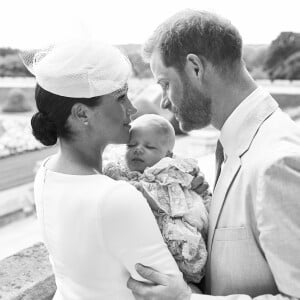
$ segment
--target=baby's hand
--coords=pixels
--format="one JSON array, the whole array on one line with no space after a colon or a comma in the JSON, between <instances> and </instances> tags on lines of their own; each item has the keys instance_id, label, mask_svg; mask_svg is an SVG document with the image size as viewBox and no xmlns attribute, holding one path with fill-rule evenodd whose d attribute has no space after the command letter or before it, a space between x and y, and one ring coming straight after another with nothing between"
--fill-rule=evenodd
<instances>
[{"instance_id":1,"label":"baby's hand","mask_svg":"<svg viewBox=\"0 0 300 300\"><path fill-rule=\"evenodd\" d=\"M205 181L204 174L198 170L198 171L196 174L194 178L191 183L191 189L197 193L197 194L201 195L206 191L208 190L209 186L207 182Z\"/></svg>"},{"instance_id":2,"label":"baby's hand","mask_svg":"<svg viewBox=\"0 0 300 300\"><path fill-rule=\"evenodd\" d=\"M197 166L193 166L193 169L189 174L195 177L197 176L200 171L200 168Z\"/></svg>"}]
</instances>

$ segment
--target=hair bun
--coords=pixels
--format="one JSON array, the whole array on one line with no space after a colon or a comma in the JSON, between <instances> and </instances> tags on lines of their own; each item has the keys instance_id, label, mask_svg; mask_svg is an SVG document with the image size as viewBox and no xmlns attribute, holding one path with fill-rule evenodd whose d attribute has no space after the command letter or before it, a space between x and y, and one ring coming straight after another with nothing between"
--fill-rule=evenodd
<instances>
[{"instance_id":1,"label":"hair bun","mask_svg":"<svg viewBox=\"0 0 300 300\"><path fill-rule=\"evenodd\" d=\"M45 114L41 112L36 112L33 116L31 120L31 124L33 132L33 134L37 140L38 140L43 144L47 146L53 145L56 144L58 136L57 131L57 129L55 123L49 119L49 117Z\"/></svg>"}]
</instances>

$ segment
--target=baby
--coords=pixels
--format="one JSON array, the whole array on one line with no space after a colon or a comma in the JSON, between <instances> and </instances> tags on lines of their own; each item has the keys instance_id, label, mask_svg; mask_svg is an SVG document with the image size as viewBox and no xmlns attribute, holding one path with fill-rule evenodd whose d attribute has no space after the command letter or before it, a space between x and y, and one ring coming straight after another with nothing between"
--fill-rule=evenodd
<instances>
[{"instance_id":1,"label":"baby","mask_svg":"<svg viewBox=\"0 0 300 300\"><path fill-rule=\"evenodd\" d=\"M157 115L147 114L138 118L131 123L130 138L125 157L126 163L108 163L104 169L104 174L116 180L124 180L128 181L141 191L147 200L155 216L163 237L185 278L189 282L199 282L204 275L204 269L207 257L205 241L207 236L208 220L208 209L210 198L210 194L207 190L200 196L190 188L194 173L199 171L196 160L190 159L184 159L172 156L175 143L175 133L171 124L164 118Z\"/></svg>"}]
</instances>

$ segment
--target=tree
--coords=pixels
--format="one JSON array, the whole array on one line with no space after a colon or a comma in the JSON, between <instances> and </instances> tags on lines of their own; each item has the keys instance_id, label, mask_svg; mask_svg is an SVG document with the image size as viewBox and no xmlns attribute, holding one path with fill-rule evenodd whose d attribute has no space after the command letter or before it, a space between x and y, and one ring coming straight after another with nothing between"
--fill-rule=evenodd
<instances>
[{"instance_id":1,"label":"tree","mask_svg":"<svg viewBox=\"0 0 300 300\"><path fill-rule=\"evenodd\" d=\"M0 54L3 53L6 55L0 55L0 77L5 77L26 76L32 76L23 64L20 57L19 58L18 52L14 52L14 50L10 51L4 50L7 48L0 48Z\"/></svg>"},{"instance_id":2,"label":"tree","mask_svg":"<svg viewBox=\"0 0 300 300\"><path fill-rule=\"evenodd\" d=\"M132 53L127 55L132 65L133 73L134 76L140 78L147 78L152 76L149 64L145 63L142 58L141 54L137 53Z\"/></svg>"},{"instance_id":3,"label":"tree","mask_svg":"<svg viewBox=\"0 0 300 300\"><path fill-rule=\"evenodd\" d=\"M293 80L300 80L300 51L299 51L289 56L286 60L284 64L285 66L286 79Z\"/></svg>"},{"instance_id":4,"label":"tree","mask_svg":"<svg viewBox=\"0 0 300 300\"><path fill-rule=\"evenodd\" d=\"M18 49L14 49L9 47L5 48L0 48L0 56L4 56L13 54L17 54L19 50Z\"/></svg>"},{"instance_id":5,"label":"tree","mask_svg":"<svg viewBox=\"0 0 300 300\"><path fill-rule=\"evenodd\" d=\"M128 58L130 61L132 65L133 73L134 76L140 78L147 78L152 77L152 76L149 64L145 62L144 61L141 55L141 47L143 47L139 44L128 44L124 45L120 45L118 46L121 50Z\"/></svg>"},{"instance_id":6,"label":"tree","mask_svg":"<svg viewBox=\"0 0 300 300\"><path fill-rule=\"evenodd\" d=\"M299 57L297 54L294 58L294 54L300 51L300 33L286 32L282 32L271 44L268 50L267 57L265 63L265 69L268 73L270 80L279 79L296 79L299 72Z\"/></svg>"}]
</instances>

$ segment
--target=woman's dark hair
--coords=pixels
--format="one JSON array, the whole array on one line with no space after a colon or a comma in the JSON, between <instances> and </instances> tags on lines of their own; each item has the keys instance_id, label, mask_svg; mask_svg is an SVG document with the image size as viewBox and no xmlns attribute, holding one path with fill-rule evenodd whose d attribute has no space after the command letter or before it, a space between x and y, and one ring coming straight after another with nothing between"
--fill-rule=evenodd
<instances>
[{"instance_id":1,"label":"woman's dark hair","mask_svg":"<svg viewBox=\"0 0 300 300\"><path fill-rule=\"evenodd\" d=\"M70 139L72 135L72 133L66 122L71 112L73 105L77 103L82 103L89 107L94 107L101 103L101 96L90 98L71 98L57 95L47 91L37 84L35 91L35 98L38 112L34 114L31 120L32 131L35 138L45 145L48 146L56 144L58 137Z\"/></svg>"}]
</instances>

